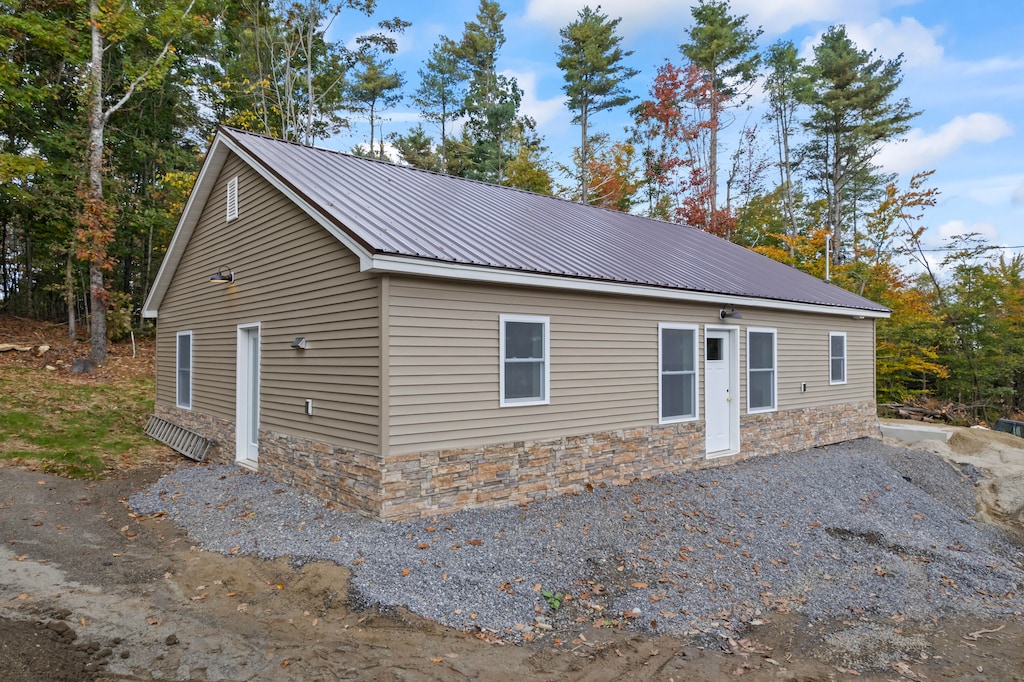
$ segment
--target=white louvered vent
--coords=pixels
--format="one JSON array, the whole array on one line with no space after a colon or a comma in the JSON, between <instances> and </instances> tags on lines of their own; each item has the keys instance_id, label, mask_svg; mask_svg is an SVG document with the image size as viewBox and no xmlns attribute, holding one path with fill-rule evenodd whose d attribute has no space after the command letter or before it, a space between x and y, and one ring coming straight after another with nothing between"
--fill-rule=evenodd
<instances>
[{"instance_id":1,"label":"white louvered vent","mask_svg":"<svg viewBox=\"0 0 1024 682\"><path fill-rule=\"evenodd\" d=\"M238 177L236 176L230 179L227 184L227 195L226 199L227 213L226 217L227 221L235 220L238 216Z\"/></svg>"}]
</instances>

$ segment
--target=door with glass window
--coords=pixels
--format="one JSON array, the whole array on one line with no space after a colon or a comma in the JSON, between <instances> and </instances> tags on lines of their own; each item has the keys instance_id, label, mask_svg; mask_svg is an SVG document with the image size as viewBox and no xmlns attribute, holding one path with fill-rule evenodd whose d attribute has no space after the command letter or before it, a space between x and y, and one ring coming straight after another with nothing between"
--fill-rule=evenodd
<instances>
[{"instance_id":1,"label":"door with glass window","mask_svg":"<svg viewBox=\"0 0 1024 682\"><path fill-rule=\"evenodd\" d=\"M258 460L259 424L260 368L260 324L239 325L237 339L236 408L236 461L244 466L256 467Z\"/></svg>"},{"instance_id":2,"label":"door with glass window","mask_svg":"<svg viewBox=\"0 0 1024 682\"><path fill-rule=\"evenodd\" d=\"M706 452L708 457L735 453L738 448L739 421L737 374L735 365L736 349L736 332L725 329L707 329L705 337L704 370Z\"/></svg>"}]
</instances>

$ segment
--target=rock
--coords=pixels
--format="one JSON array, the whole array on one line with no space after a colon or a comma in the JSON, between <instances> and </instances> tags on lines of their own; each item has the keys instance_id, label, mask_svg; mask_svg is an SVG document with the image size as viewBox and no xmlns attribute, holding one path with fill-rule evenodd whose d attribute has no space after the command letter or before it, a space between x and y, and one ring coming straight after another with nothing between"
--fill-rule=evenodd
<instances>
[{"instance_id":1,"label":"rock","mask_svg":"<svg viewBox=\"0 0 1024 682\"><path fill-rule=\"evenodd\" d=\"M47 371L56 371L57 367L48 364L44 366Z\"/></svg>"},{"instance_id":2,"label":"rock","mask_svg":"<svg viewBox=\"0 0 1024 682\"><path fill-rule=\"evenodd\" d=\"M72 628L65 622L61 621L52 621L47 624L47 628L59 634L63 634Z\"/></svg>"},{"instance_id":3,"label":"rock","mask_svg":"<svg viewBox=\"0 0 1024 682\"><path fill-rule=\"evenodd\" d=\"M126 659L130 657L130 653L128 650L124 650L119 653L121 659Z\"/></svg>"},{"instance_id":4,"label":"rock","mask_svg":"<svg viewBox=\"0 0 1024 682\"><path fill-rule=\"evenodd\" d=\"M34 353L36 357L40 357L47 352L50 348L50 346L43 344L36 348Z\"/></svg>"},{"instance_id":5,"label":"rock","mask_svg":"<svg viewBox=\"0 0 1024 682\"><path fill-rule=\"evenodd\" d=\"M175 634L169 634L165 640L166 645L171 646L175 645L180 641Z\"/></svg>"},{"instance_id":6,"label":"rock","mask_svg":"<svg viewBox=\"0 0 1024 682\"><path fill-rule=\"evenodd\" d=\"M88 373L92 373L93 367L91 360L82 358L78 358L73 360L71 369L71 373L75 374Z\"/></svg>"}]
</instances>

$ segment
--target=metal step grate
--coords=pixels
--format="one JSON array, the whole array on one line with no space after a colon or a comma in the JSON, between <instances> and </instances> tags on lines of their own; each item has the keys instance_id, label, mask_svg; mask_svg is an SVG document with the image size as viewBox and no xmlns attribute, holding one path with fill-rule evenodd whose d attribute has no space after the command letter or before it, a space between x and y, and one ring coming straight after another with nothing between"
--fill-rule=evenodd
<instances>
[{"instance_id":1,"label":"metal step grate","mask_svg":"<svg viewBox=\"0 0 1024 682\"><path fill-rule=\"evenodd\" d=\"M185 428L151 414L144 431L151 437L163 443L172 449L194 460L201 462L203 461L213 441Z\"/></svg>"}]
</instances>

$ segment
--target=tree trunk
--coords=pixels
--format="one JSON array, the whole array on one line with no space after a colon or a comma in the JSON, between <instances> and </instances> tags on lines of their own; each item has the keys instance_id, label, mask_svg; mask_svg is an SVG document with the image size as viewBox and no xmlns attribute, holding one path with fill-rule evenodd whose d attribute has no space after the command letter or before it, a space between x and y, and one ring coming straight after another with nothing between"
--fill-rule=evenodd
<instances>
[{"instance_id":1,"label":"tree trunk","mask_svg":"<svg viewBox=\"0 0 1024 682\"><path fill-rule=\"evenodd\" d=\"M89 197L97 208L102 205L103 199L102 179L105 117L103 109L102 88L103 48L99 25L99 11L98 0L90 0L91 32L91 57L89 77L90 96L89 135ZM97 365L104 363L107 356L105 304L105 295L101 256L94 244L89 257L89 274L91 321L91 344L90 359ZM90 225L85 229L103 229L98 225Z\"/></svg>"},{"instance_id":2,"label":"tree trunk","mask_svg":"<svg viewBox=\"0 0 1024 682\"><path fill-rule=\"evenodd\" d=\"M588 141L587 137L588 131L587 110L586 103L581 106L581 130L580 165L581 187L581 201L584 205L588 204L588 168L587 164L589 155Z\"/></svg>"},{"instance_id":3,"label":"tree trunk","mask_svg":"<svg viewBox=\"0 0 1024 682\"><path fill-rule=\"evenodd\" d=\"M706 220L705 230L711 228L716 219L718 165L717 161L718 131L718 121L719 107L717 81L717 70L712 67L710 75L710 123L708 174L709 214Z\"/></svg>"},{"instance_id":4,"label":"tree trunk","mask_svg":"<svg viewBox=\"0 0 1024 682\"><path fill-rule=\"evenodd\" d=\"M74 342L77 334L73 272L73 248L69 247L66 261L65 284L65 299L67 310L67 314L69 334L69 340Z\"/></svg>"}]
</instances>

